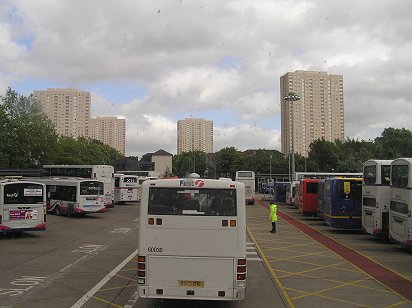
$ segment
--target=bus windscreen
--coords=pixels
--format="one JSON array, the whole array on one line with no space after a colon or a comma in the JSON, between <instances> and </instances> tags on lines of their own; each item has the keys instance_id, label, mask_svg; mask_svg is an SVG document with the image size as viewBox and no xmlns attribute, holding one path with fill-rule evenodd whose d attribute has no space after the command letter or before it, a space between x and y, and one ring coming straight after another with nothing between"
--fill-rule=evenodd
<instances>
[{"instance_id":1,"label":"bus windscreen","mask_svg":"<svg viewBox=\"0 0 412 308\"><path fill-rule=\"evenodd\" d=\"M237 216L237 211L236 206L237 202L235 189L208 189L170 188L150 187L149 193L148 214L157 215L187 215L210 216Z\"/></svg>"},{"instance_id":2,"label":"bus windscreen","mask_svg":"<svg viewBox=\"0 0 412 308\"><path fill-rule=\"evenodd\" d=\"M34 204L43 202L43 186L39 184L25 183L11 183L4 186L4 204Z\"/></svg>"}]
</instances>

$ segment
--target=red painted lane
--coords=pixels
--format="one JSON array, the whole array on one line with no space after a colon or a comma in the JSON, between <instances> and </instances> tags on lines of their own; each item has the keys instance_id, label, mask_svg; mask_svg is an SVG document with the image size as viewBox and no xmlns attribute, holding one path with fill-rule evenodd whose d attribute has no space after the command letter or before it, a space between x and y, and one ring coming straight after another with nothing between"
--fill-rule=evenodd
<instances>
[{"instance_id":1,"label":"red painted lane","mask_svg":"<svg viewBox=\"0 0 412 308\"><path fill-rule=\"evenodd\" d=\"M405 298L410 301L412 301L412 282L383 266L366 257L354 250L325 235L313 228L303 223L289 215L278 210L278 216L297 228L315 240L342 257L372 277L379 281ZM259 202L260 205L268 209L268 206Z\"/></svg>"}]
</instances>

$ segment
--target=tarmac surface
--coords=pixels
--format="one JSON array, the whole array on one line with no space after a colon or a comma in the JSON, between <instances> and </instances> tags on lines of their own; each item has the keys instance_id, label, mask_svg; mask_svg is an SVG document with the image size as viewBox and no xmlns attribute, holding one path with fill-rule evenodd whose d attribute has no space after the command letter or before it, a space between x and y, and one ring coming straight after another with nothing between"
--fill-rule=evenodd
<instances>
[{"instance_id":1,"label":"tarmac surface","mask_svg":"<svg viewBox=\"0 0 412 308\"><path fill-rule=\"evenodd\" d=\"M412 254L396 246L371 240L370 236L351 231L333 229L324 225L317 217L304 217L293 207L283 204L278 204L278 212L277 233L273 234L269 232L271 228L269 218L268 201L260 200L253 206L247 206L247 218L248 232L273 279L290 307L412 307Z\"/></svg>"}]
</instances>

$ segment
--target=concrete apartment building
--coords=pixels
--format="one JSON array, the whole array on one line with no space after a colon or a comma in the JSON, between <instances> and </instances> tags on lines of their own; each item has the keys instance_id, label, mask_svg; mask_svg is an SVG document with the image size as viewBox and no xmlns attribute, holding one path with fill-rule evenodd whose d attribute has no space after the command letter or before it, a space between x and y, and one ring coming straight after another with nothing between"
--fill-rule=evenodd
<instances>
[{"instance_id":1,"label":"concrete apartment building","mask_svg":"<svg viewBox=\"0 0 412 308\"><path fill-rule=\"evenodd\" d=\"M116 149L125 156L125 119L119 119L115 117L102 117L90 118L91 97L90 92L82 91L71 88L50 88L45 91L33 91L34 97L39 104L41 108L54 125L58 135L67 136L75 138L82 137L89 137L100 141Z\"/></svg>"},{"instance_id":2,"label":"concrete apartment building","mask_svg":"<svg viewBox=\"0 0 412 308\"><path fill-rule=\"evenodd\" d=\"M126 120L117 118L118 117L97 116L97 117L89 119L89 137L100 141L105 144L110 146L118 150L121 154L125 155L125 134Z\"/></svg>"},{"instance_id":3,"label":"concrete apartment building","mask_svg":"<svg viewBox=\"0 0 412 308\"><path fill-rule=\"evenodd\" d=\"M62 89L50 88L45 91L33 91L34 97L38 102L43 111L54 124L57 134L76 138L82 136L88 137L91 99L90 92L80 91L76 89Z\"/></svg>"},{"instance_id":4,"label":"concrete apartment building","mask_svg":"<svg viewBox=\"0 0 412 308\"><path fill-rule=\"evenodd\" d=\"M213 121L203 119L199 118L187 118L184 120L179 120L177 123L177 154L181 154L181 153L195 150L199 150L208 153L213 153Z\"/></svg>"},{"instance_id":5,"label":"concrete apartment building","mask_svg":"<svg viewBox=\"0 0 412 308\"><path fill-rule=\"evenodd\" d=\"M310 71L305 71L300 70L293 72L289 72L280 77L281 117L281 152L285 154L292 152L292 116L294 125L294 152L307 157L310 144L317 139L323 139L327 141L344 140L344 109L343 86L343 75L330 75L326 72ZM296 101L287 101L283 98L290 93L294 93L301 98Z\"/></svg>"}]
</instances>

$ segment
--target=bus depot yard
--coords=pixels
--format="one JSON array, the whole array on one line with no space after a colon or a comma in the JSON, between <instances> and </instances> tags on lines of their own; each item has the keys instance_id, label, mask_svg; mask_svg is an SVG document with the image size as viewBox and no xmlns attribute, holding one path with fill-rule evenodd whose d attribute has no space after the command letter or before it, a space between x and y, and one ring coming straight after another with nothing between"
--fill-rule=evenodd
<instances>
[{"instance_id":1,"label":"bus depot yard","mask_svg":"<svg viewBox=\"0 0 412 308\"><path fill-rule=\"evenodd\" d=\"M149 186L156 187L150 198L161 200L173 189L186 200L196 198L198 203L197 208L173 209L173 217L164 215L163 203L158 203L151 209L136 202L124 202L111 208L106 208L106 213L91 213L84 216L67 216L47 215L45 231L0 235L0 276L0 307L191 307L195 306L212 307L331 307L412 307L412 253L397 244L385 243L371 235L365 235L359 230L332 227L318 217L312 216L295 206L295 202L289 204L278 202L278 230L276 234L269 233L268 202L260 195L255 195L255 204L246 206L246 213L242 215L241 202L237 205L237 211L225 208L225 212L214 211L212 205L216 192L208 193L214 182L198 179L189 182L178 180L168 181L170 187L162 186L163 181L146 182L143 186L141 202L146 203L149 197ZM230 240L234 231L239 233L236 246L247 246L239 251L240 259L246 257L247 265L235 260L237 273L232 283L238 287L242 285L243 273L247 272L245 299L233 302L186 300L208 290L212 282L217 285L228 278L212 262L203 275L213 273L210 281L200 278L177 277L195 263L182 262L162 264L169 261L161 255L163 248L183 250L189 238L188 233L180 232L175 241L170 231L176 224L181 228L186 223L178 213L193 217L192 234L197 234L199 240L192 242L199 253L195 258L202 257L203 250L226 254L234 239ZM143 278L151 277L151 255L157 256L155 275L173 274L166 277L180 283L174 288L161 287L164 282L160 277L154 289L157 299L147 299L139 298L149 289L143 286L138 293L136 288ZM245 195L243 186L223 179L215 188L223 189L222 194L226 200L240 200L239 195ZM184 300L162 300L163 294L184 287ZM216 220L220 225L221 231L214 233L199 224L201 216L212 222ZM158 247L157 239L166 236L162 228L168 229L167 240ZM354 186L342 184L345 189L354 192L357 181ZM39 196L39 192L30 189L25 194ZM247 228L247 237L242 238L240 229ZM144 242L151 237L154 244Z\"/></svg>"}]
</instances>

